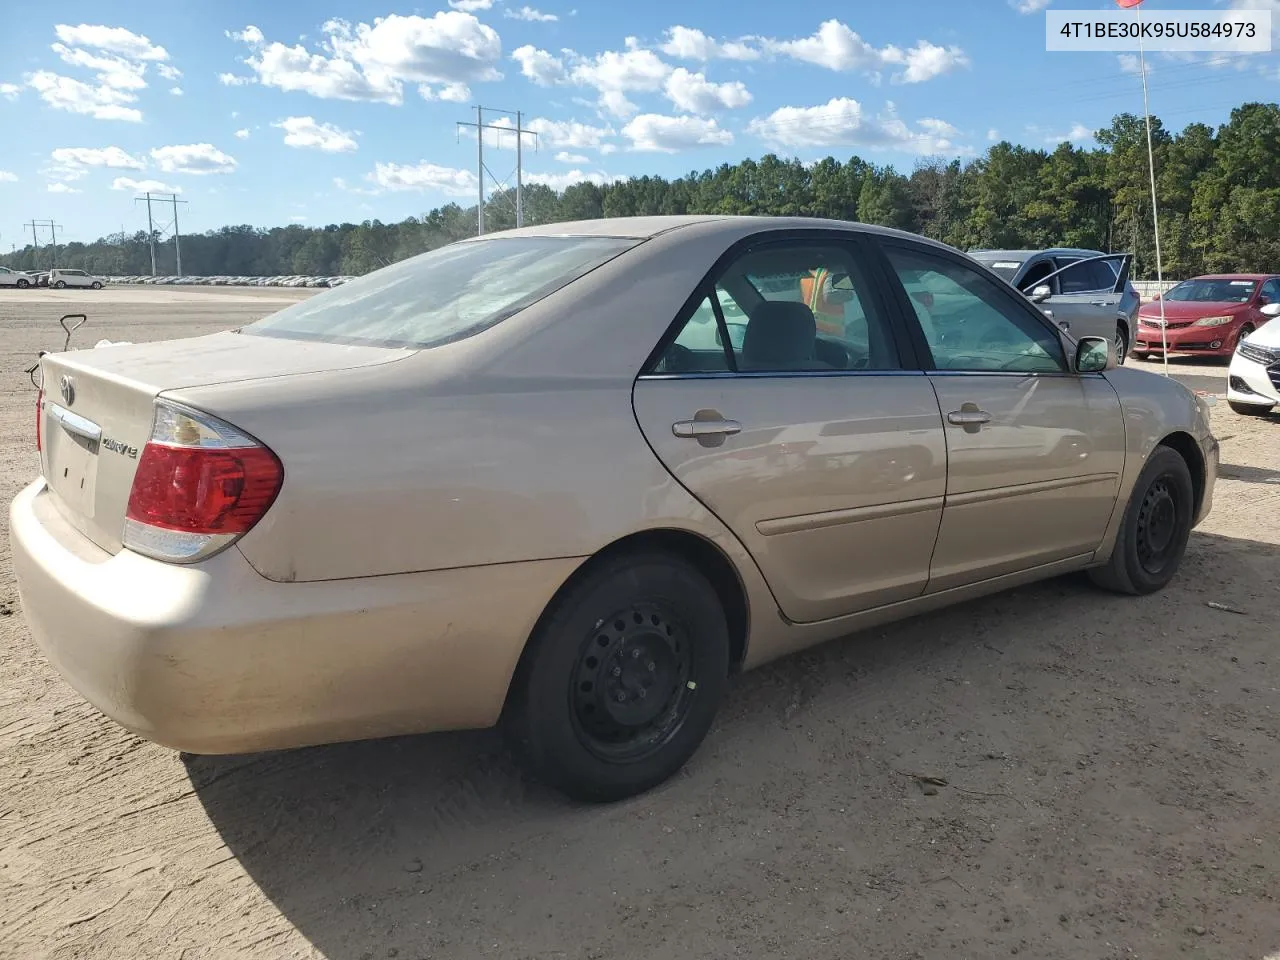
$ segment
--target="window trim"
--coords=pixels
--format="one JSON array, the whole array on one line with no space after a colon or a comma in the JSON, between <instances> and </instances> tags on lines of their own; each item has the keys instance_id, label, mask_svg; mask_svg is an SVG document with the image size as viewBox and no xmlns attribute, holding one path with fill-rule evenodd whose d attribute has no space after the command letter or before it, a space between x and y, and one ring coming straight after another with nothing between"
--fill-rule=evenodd
<instances>
[{"instance_id":1,"label":"window trim","mask_svg":"<svg viewBox=\"0 0 1280 960\"><path fill-rule=\"evenodd\" d=\"M921 375L926 371L923 358L909 329L901 324L892 297L892 288L886 285L881 253L871 241L872 232L858 229L839 230L825 229L786 228L759 231L735 241L718 257L687 299L640 368L634 380L753 379L792 379L802 377L828 377ZM792 242L829 244L846 248L849 256L865 268L869 287L868 292L883 316L887 330L898 353L899 368L891 370L727 371L662 373L653 369L707 296L711 296L718 326L727 345L727 325L720 327L723 322L722 310L715 292L719 280L733 263L747 254L768 246Z\"/></svg>"},{"instance_id":2,"label":"window trim","mask_svg":"<svg viewBox=\"0 0 1280 960\"><path fill-rule=\"evenodd\" d=\"M1087 377L1102 378L1102 373L1081 373L1074 371L1067 343L1075 342L1057 328L1018 290L997 276L991 286L1018 311L1029 317L1058 343L1063 370L1059 371L957 370L938 367L931 348L908 295L888 256L888 249L899 249L919 255L933 256L971 270L989 280L994 276L977 262L948 248L917 242L897 236L882 236L870 234L882 271L893 293L895 306L905 327L910 330L919 352L926 362L922 369L930 376L987 376L1027 378L1031 377L1072 378Z\"/></svg>"}]
</instances>

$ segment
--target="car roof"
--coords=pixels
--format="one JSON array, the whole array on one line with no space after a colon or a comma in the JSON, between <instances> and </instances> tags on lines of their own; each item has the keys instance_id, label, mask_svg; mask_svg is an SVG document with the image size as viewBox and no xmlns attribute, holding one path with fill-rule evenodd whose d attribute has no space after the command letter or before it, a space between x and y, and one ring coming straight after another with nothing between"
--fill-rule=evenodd
<instances>
[{"instance_id":1,"label":"car roof","mask_svg":"<svg viewBox=\"0 0 1280 960\"><path fill-rule=\"evenodd\" d=\"M1221 274L1210 274L1198 275L1189 279L1196 280L1265 280L1273 278L1280 275L1263 273L1223 273Z\"/></svg>"},{"instance_id":2,"label":"car roof","mask_svg":"<svg viewBox=\"0 0 1280 960\"><path fill-rule=\"evenodd\" d=\"M530 236L614 237L643 240L673 231L697 226L705 237L719 233L730 240L756 230L823 229L870 233L904 238L916 242L947 249L956 249L916 234L885 227L842 220L803 217L751 216L683 215L674 216L624 217L554 223L503 231L499 234L469 238L460 242L474 242L499 236L504 238Z\"/></svg>"},{"instance_id":3,"label":"car roof","mask_svg":"<svg viewBox=\"0 0 1280 960\"><path fill-rule=\"evenodd\" d=\"M1005 259L1022 261L1038 255L1073 255L1094 257L1107 255L1100 251L1077 248L1056 247L1039 250L969 250L969 255L975 258L986 259Z\"/></svg>"}]
</instances>

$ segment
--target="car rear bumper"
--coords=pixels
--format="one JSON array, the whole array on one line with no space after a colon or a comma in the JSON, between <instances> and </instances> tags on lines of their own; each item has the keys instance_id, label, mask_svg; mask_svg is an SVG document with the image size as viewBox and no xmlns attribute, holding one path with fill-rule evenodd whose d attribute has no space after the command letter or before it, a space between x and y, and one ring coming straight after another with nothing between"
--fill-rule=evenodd
<instances>
[{"instance_id":1,"label":"car rear bumper","mask_svg":"<svg viewBox=\"0 0 1280 960\"><path fill-rule=\"evenodd\" d=\"M113 556L98 549L63 520L38 480L20 493L10 508L11 551L23 610L33 638L63 677L100 711L141 737L193 753L236 753L427 731L490 726L498 719L516 663L543 608L580 561L553 560L318 583L278 583L259 576L235 547L196 565L165 564L124 550Z\"/></svg>"}]
</instances>

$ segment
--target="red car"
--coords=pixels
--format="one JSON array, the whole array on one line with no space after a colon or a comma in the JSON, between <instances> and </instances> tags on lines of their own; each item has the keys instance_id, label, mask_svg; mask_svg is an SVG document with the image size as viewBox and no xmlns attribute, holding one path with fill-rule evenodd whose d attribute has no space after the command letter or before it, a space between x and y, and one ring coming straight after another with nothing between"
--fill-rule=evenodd
<instances>
[{"instance_id":1,"label":"red car","mask_svg":"<svg viewBox=\"0 0 1280 960\"><path fill-rule=\"evenodd\" d=\"M1268 303L1280 302L1280 275L1258 274L1224 274L1202 276L1179 282L1162 297L1140 306L1138 328L1132 352L1139 359L1164 353L1166 337L1168 353L1207 355L1230 358L1240 340L1271 319L1259 310ZM1162 302L1166 330L1161 331Z\"/></svg>"}]
</instances>

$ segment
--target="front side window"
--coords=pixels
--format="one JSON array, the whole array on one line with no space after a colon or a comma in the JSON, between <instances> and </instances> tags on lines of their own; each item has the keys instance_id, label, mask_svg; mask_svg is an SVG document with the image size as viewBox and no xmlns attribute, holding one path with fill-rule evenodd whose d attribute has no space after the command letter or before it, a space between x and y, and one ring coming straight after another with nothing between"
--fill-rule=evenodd
<instances>
[{"instance_id":1,"label":"front side window","mask_svg":"<svg viewBox=\"0 0 1280 960\"><path fill-rule=\"evenodd\" d=\"M977 271L952 260L923 250L889 246L885 252L915 311L931 351L936 369L966 371L1006 371L1030 373L1064 372L1068 369L1061 344L1054 332L1011 302L1007 293Z\"/></svg>"},{"instance_id":2,"label":"front side window","mask_svg":"<svg viewBox=\"0 0 1280 960\"><path fill-rule=\"evenodd\" d=\"M426 348L467 337L508 318L638 244L637 239L606 237L502 237L460 242L394 264L320 293L242 328L249 335L391 347Z\"/></svg>"},{"instance_id":3,"label":"front side window","mask_svg":"<svg viewBox=\"0 0 1280 960\"><path fill-rule=\"evenodd\" d=\"M900 365L897 349L869 279L852 248L841 243L786 240L749 251L730 264L684 322L674 341L654 365L653 372L748 372L757 373L897 370Z\"/></svg>"},{"instance_id":4,"label":"front side window","mask_svg":"<svg viewBox=\"0 0 1280 960\"><path fill-rule=\"evenodd\" d=\"M1280 302L1280 278L1273 278L1266 281L1262 286L1260 292L1260 297L1265 299L1266 303L1275 303Z\"/></svg>"}]
</instances>

